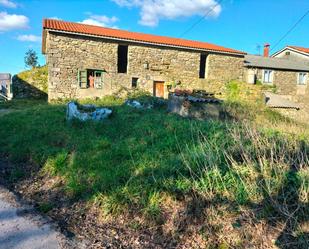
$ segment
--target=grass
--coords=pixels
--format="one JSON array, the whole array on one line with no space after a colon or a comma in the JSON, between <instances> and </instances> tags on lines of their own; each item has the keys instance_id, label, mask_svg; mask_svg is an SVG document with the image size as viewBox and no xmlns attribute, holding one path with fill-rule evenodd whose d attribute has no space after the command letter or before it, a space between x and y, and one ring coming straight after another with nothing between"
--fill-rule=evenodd
<instances>
[{"instance_id":1,"label":"grass","mask_svg":"<svg viewBox=\"0 0 309 249\"><path fill-rule=\"evenodd\" d=\"M20 73L16 75L19 79L30 84L39 89L43 92L47 94L48 90L48 82L47 84L48 78L48 69L46 65L44 66L39 66L32 69L21 72ZM13 87L13 91L19 89L14 89L14 84Z\"/></svg>"},{"instance_id":2,"label":"grass","mask_svg":"<svg viewBox=\"0 0 309 249\"><path fill-rule=\"evenodd\" d=\"M51 210L53 209L53 205L50 203L46 202L42 202L38 204L38 210L43 213L47 213Z\"/></svg>"},{"instance_id":3,"label":"grass","mask_svg":"<svg viewBox=\"0 0 309 249\"><path fill-rule=\"evenodd\" d=\"M19 167L15 167L11 170L10 175L10 181L14 182L19 180L20 179L25 176L25 173L23 169Z\"/></svg>"},{"instance_id":4,"label":"grass","mask_svg":"<svg viewBox=\"0 0 309 249\"><path fill-rule=\"evenodd\" d=\"M40 175L59 176L65 181L64 190L69 198L84 200L99 207L103 215L113 217L127 213L132 213L143 217L146 222L164 224L168 205L172 203L180 203L188 197L197 199L192 208L197 212L205 200L229 206L233 213L245 208L260 207L256 217L271 223L271 217L277 217L278 224L286 221L286 235L298 231L296 244L305 243L308 235L299 230L302 222L308 222L309 192L308 130L306 126L299 124L263 107L258 103L240 102L237 98L240 89L234 84L229 87L230 91L230 98L223 107L234 117L224 121L201 121L184 119L175 115L166 113L164 106L152 109L140 110L124 105L122 100L109 97L91 102L98 105L112 107L113 113L110 118L101 122L65 122L65 107L62 103L48 104L38 101L34 102L28 101L1 104L0 108L18 109L19 111L0 117L1 127L0 153L8 155L10 160L16 163L28 161L40 166ZM16 170L12 172L12 181L17 181L25 175ZM51 209L50 205L42 205L43 212L47 212ZM220 241L221 248L228 248L225 241ZM278 238L277 245L285 244L285 240Z\"/></svg>"},{"instance_id":5,"label":"grass","mask_svg":"<svg viewBox=\"0 0 309 249\"><path fill-rule=\"evenodd\" d=\"M42 105L46 105L46 100L36 99L19 99L17 100L13 99L12 101L2 102L0 102L0 110L6 109L9 110L23 110L23 111L28 108L32 108L35 106Z\"/></svg>"}]
</instances>

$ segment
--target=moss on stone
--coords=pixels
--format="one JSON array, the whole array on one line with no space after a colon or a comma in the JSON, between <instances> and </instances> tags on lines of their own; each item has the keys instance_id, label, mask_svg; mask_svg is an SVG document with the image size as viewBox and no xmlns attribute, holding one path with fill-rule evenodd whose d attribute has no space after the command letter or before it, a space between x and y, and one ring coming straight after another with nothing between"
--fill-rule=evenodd
<instances>
[{"instance_id":1,"label":"moss on stone","mask_svg":"<svg viewBox=\"0 0 309 249\"><path fill-rule=\"evenodd\" d=\"M47 97L48 87L48 71L47 66L43 66L41 67L37 67L30 70L25 71L21 72L13 77L13 91L14 97L19 98L45 98Z\"/></svg>"}]
</instances>

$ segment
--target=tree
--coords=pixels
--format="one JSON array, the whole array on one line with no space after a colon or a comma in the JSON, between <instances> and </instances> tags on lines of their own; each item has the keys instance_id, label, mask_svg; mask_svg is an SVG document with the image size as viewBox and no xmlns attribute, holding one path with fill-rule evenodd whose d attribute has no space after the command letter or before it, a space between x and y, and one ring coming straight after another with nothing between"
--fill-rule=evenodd
<instances>
[{"instance_id":1,"label":"tree","mask_svg":"<svg viewBox=\"0 0 309 249\"><path fill-rule=\"evenodd\" d=\"M36 53L33 49L29 49L26 53L24 59L26 67L30 67L33 68L37 66L38 62L38 58Z\"/></svg>"}]
</instances>

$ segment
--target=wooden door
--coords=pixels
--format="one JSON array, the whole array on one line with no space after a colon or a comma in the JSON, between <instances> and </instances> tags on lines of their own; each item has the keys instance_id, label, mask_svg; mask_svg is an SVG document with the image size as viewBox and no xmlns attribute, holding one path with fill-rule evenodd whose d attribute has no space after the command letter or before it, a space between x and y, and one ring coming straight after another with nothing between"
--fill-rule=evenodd
<instances>
[{"instance_id":1,"label":"wooden door","mask_svg":"<svg viewBox=\"0 0 309 249\"><path fill-rule=\"evenodd\" d=\"M154 84L154 96L157 97L164 98L164 82L160 81L155 81Z\"/></svg>"}]
</instances>

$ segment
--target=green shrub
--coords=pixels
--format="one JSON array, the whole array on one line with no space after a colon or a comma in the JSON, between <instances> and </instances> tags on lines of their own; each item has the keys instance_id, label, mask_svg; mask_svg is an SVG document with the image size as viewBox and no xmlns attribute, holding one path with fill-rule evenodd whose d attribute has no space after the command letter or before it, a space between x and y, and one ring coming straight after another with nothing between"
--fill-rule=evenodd
<instances>
[{"instance_id":1,"label":"green shrub","mask_svg":"<svg viewBox=\"0 0 309 249\"><path fill-rule=\"evenodd\" d=\"M239 97L241 87L239 82L235 81L231 81L226 84L226 89L227 99L230 100L237 100Z\"/></svg>"}]
</instances>

